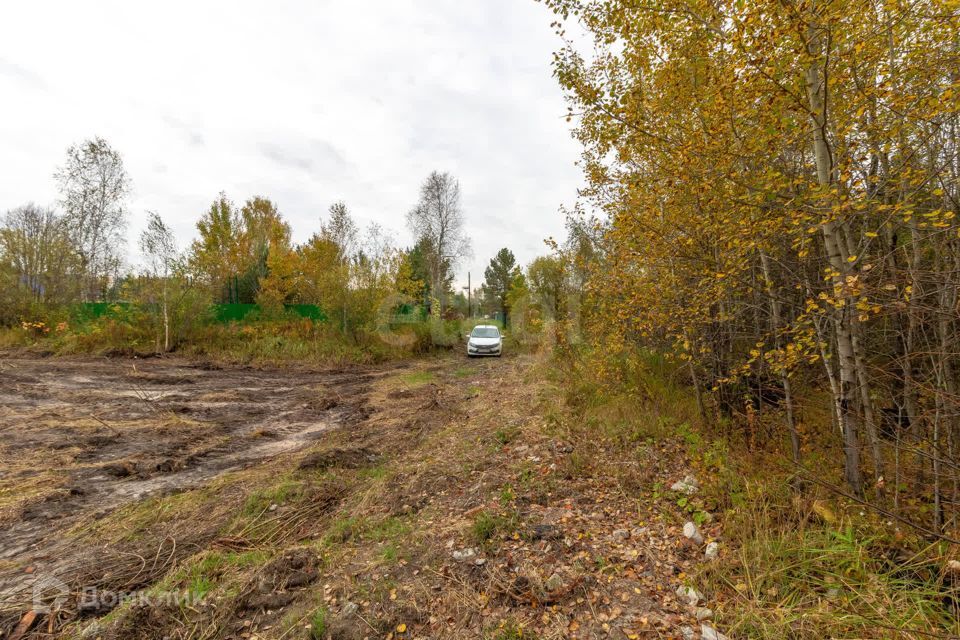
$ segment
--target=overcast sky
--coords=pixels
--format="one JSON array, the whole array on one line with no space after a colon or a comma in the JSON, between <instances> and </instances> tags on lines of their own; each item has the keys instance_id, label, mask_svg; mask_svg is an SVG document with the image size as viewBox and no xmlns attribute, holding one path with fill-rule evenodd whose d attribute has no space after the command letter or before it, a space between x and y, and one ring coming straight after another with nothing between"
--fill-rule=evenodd
<instances>
[{"instance_id":1,"label":"overcast sky","mask_svg":"<svg viewBox=\"0 0 960 640\"><path fill-rule=\"evenodd\" d=\"M463 265L457 278L464 281L469 267L477 284L489 259L502 245L511 248L523 264L545 251L543 238L564 234L559 205L573 204L580 179L577 142L571 140L562 93L551 73L551 53L562 44L551 28L552 13L532 0L429 0L221 2L5 2L0 9L0 212L30 201L53 205L58 197L52 177L68 145L99 134L121 152L133 182L129 239L131 263L146 210L156 210L174 228L182 248L194 237L196 220L221 189L238 204L254 194L275 200L300 242L310 236L332 202L344 199L362 226L374 221L390 231L399 246L412 244L404 216L416 201L420 182L433 169L452 172L460 181L475 257Z\"/></svg>"}]
</instances>

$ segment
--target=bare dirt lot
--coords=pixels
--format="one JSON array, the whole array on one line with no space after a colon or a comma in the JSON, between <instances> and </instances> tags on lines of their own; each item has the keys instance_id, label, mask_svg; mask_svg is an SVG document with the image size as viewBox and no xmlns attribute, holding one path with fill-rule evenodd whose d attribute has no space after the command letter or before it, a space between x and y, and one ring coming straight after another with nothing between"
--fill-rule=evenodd
<instances>
[{"instance_id":1,"label":"bare dirt lot","mask_svg":"<svg viewBox=\"0 0 960 640\"><path fill-rule=\"evenodd\" d=\"M82 553L70 549L71 540L62 535L78 524L102 517L128 503L195 487L228 470L241 468L302 447L319 438L328 430L363 416L365 392L378 371L336 371L227 369L207 364L154 359L140 360L105 360L4 359L0 365L0 598L19 601L36 576L60 573Z\"/></svg>"}]
</instances>

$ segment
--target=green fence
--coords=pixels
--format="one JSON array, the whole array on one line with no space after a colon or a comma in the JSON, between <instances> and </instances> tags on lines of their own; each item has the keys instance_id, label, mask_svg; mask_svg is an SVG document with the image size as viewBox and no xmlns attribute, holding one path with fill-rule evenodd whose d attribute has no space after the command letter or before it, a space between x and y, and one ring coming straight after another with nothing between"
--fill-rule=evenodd
<instances>
[{"instance_id":1,"label":"green fence","mask_svg":"<svg viewBox=\"0 0 960 640\"><path fill-rule=\"evenodd\" d=\"M78 320L91 320L106 316L113 317L118 317L144 306L126 302L94 302L75 305L72 315ZM210 306L211 317L218 322L242 322L252 313L256 318L262 310L259 304L215 304ZM284 306L284 310L316 322L323 322L327 321L327 316L319 306L306 304L289 304Z\"/></svg>"},{"instance_id":2,"label":"green fence","mask_svg":"<svg viewBox=\"0 0 960 640\"><path fill-rule=\"evenodd\" d=\"M74 305L71 310L71 315L77 320L93 320L104 316L117 317L133 309L135 306L127 302L96 302L92 303L82 303Z\"/></svg>"}]
</instances>

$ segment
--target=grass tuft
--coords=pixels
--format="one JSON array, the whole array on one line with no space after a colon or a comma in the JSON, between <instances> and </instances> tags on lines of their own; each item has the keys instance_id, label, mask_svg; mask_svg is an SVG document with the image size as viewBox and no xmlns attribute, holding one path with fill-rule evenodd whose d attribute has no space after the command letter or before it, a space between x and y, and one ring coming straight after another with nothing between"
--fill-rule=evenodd
<instances>
[{"instance_id":1,"label":"grass tuft","mask_svg":"<svg viewBox=\"0 0 960 640\"><path fill-rule=\"evenodd\" d=\"M519 516L514 512L506 512L497 514L484 510L477 514L470 528L470 534L474 542L479 545L486 545L491 543L496 536L508 536L519 529Z\"/></svg>"},{"instance_id":2,"label":"grass tuft","mask_svg":"<svg viewBox=\"0 0 960 640\"><path fill-rule=\"evenodd\" d=\"M436 377L435 372L423 370L404 375L401 379L408 385L413 386L420 386L434 381Z\"/></svg>"},{"instance_id":3,"label":"grass tuft","mask_svg":"<svg viewBox=\"0 0 960 640\"><path fill-rule=\"evenodd\" d=\"M322 607L314 612L310 619L310 636L311 640L323 640L326 638L327 628L327 619L328 613L326 609Z\"/></svg>"}]
</instances>

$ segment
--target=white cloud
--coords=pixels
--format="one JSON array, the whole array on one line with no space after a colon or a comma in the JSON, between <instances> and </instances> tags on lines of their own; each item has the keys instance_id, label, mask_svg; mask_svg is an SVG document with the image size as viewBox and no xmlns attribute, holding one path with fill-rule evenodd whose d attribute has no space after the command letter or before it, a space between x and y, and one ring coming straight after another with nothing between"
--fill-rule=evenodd
<instances>
[{"instance_id":1,"label":"white cloud","mask_svg":"<svg viewBox=\"0 0 960 640\"><path fill-rule=\"evenodd\" d=\"M310 236L331 202L344 199L362 223L378 222L404 246L412 241L404 225L404 214L415 202L421 180L433 169L449 170L460 179L476 257L461 268L479 282L485 264L501 246L511 247L523 263L544 252L542 238L563 233L559 205L573 203L581 176L574 164L580 153L563 118L567 109L550 67L551 54L561 43L552 33L550 11L531 0L389 0L304 2L80 2L6 3L0 12L0 211L32 200L49 205L57 199L52 175L69 144L100 134L123 154L133 181L131 247L148 210L156 210L173 226L183 247L193 238L195 221L221 189L238 202L257 194L273 198L291 223L298 241Z\"/></svg>"}]
</instances>

